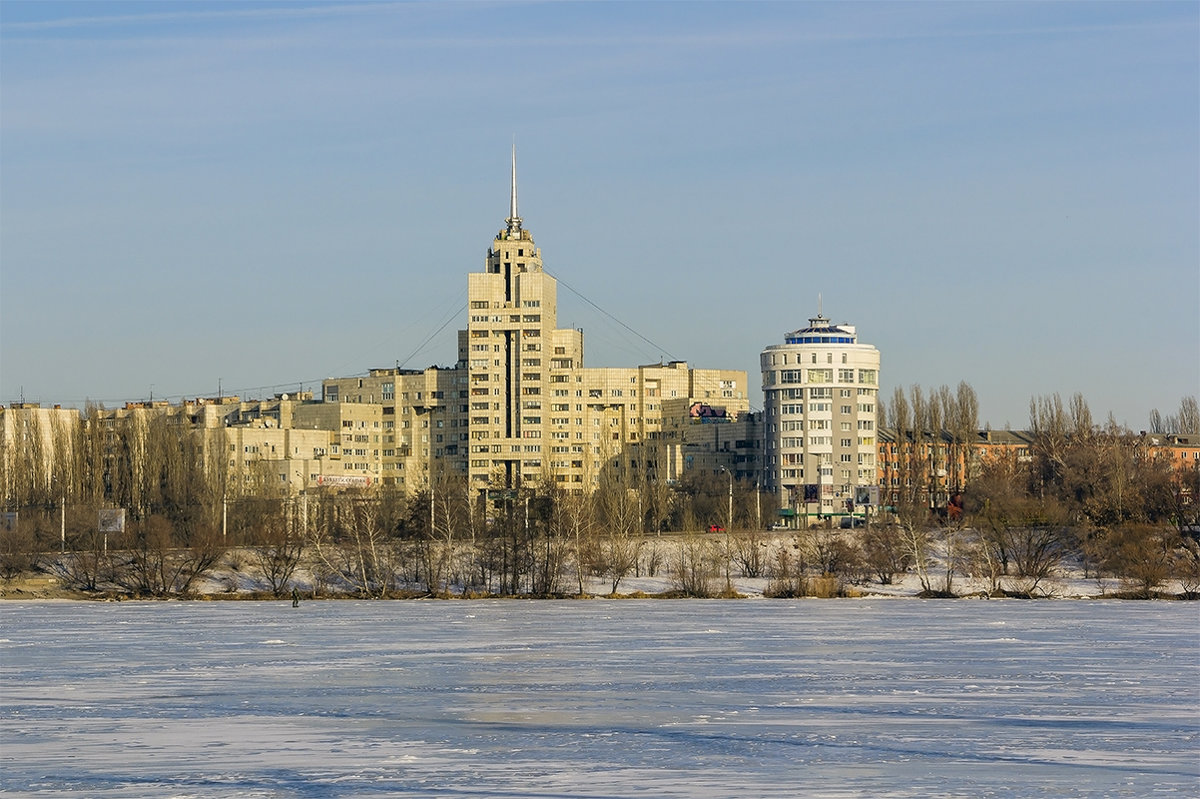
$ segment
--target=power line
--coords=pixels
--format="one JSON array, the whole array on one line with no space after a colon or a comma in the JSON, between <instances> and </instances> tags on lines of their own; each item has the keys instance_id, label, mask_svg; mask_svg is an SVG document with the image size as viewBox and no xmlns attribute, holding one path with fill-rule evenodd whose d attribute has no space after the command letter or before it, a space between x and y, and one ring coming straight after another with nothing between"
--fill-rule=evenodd
<instances>
[{"instance_id":1,"label":"power line","mask_svg":"<svg viewBox=\"0 0 1200 799\"><path fill-rule=\"evenodd\" d=\"M604 309L553 273L544 270L553 277L561 285L616 324L630 333L648 344L656 351L662 355L666 355L668 360L675 361L679 359L664 348L640 333Z\"/></svg>"},{"instance_id":2,"label":"power line","mask_svg":"<svg viewBox=\"0 0 1200 799\"><path fill-rule=\"evenodd\" d=\"M187 397L224 396L244 396L255 393L268 392L275 394L287 389L322 383L325 378L285 381L255 386L242 386L227 388L218 387L216 391L186 392L164 392L161 396L165 399L178 396L181 401ZM655 353L672 361L680 360L663 347L639 332L556 275L544 270L562 286L620 328L651 347ZM438 327L425 337L417 347L402 360L397 361L397 368L402 368L414 358L456 318L466 310L466 304L462 303L451 309ZM88 403L109 404L147 401L147 397L95 398L88 397L81 400L58 400L63 404L83 405ZM346 377L366 375L370 370L356 370L348 374L343 370L338 370Z\"/></svg>"},{"instance_id":3,"label":"power line","mask_svg":"<svg viewBox=\"0 0 1200 799\"><path fill-rule=\"evenodd\" d=\"M423 350L425 346L444 330L446 326L460 314L466 310L467 306L464 304L451 311L441 325L421 342L415 350L398 363L398 368L402 367Z\"/></svg>"}]
</instances>

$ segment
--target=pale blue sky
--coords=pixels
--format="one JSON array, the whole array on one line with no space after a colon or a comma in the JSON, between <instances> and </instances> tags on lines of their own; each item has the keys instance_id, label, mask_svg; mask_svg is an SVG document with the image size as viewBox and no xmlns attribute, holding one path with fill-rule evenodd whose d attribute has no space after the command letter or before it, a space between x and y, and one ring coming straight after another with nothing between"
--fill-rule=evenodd
<instances>
[{"instance_id":1,"label":"pale blue sky","mask_svg":"<svg viewBox=\"0 0 1200 799\"><path fill-rule=\"evenodd\" d=\"M758 353L822 309L880 348L885 396L897 385L974 384L985 422L1024 427L1031 395L1083 392L1094 412L1143 430L1151 407L1174 413L1181 396L1200 392L1200 7L1195 3L220 3L4 2L0 11L0 399L72 404L236 393L256 398L379 366L453 364L456 329L465 324L466 273L481 270L486 249L507 214L509 147L517 141L521 213L552 274L647 339L637 338L561 287L559 324L584 327L587 364L630 366L669 358L748 371L755 405L761 404Z\"/></svg>"}]
</instances>

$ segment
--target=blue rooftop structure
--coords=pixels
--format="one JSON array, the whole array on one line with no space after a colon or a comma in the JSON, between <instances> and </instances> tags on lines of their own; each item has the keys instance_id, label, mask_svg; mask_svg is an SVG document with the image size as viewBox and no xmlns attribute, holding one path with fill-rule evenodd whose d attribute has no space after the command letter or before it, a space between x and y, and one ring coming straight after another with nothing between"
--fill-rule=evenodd
<instances>
[{"instance_id":1,"label":"blue rooftop structure","mask_svg":"<svg viewBox=\"0 0 1200 799\"><path fill-rule=\"evenodd\" d=\"M856 336L853 329L847 330L829 323L829 319L824 317L819 313L817 317L809 318L810 326L785 335L786 344L820 344L825 343L836 344L851 344L856 343Z\"/></svg>"}]
</instances>

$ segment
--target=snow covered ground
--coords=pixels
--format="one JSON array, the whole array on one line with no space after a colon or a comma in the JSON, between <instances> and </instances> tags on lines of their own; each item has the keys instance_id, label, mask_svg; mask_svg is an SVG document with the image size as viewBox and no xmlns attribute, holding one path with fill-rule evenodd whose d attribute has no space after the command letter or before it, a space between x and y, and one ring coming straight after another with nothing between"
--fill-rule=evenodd
<instances>
[{"instance_id":1,"label":"snow covered ground","mask_svg":"<svg viewBox=\"0 0 1200 799\"><path fill-rule=\"evenodd\" d=\"M1200 604L1181 602L862 601L367 601L279 602L0 602L0 793L5 796L152 797L636 797L1194 797L1200 794Z\"/></svg>"}]
</instances>

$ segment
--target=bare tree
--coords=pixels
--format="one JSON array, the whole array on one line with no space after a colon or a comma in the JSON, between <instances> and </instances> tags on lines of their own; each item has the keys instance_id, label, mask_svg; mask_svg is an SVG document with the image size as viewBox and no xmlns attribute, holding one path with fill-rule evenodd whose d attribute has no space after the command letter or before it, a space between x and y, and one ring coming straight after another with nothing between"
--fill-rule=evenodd
<instances>
[{"instance_id":1,"label":"bare tree","mask_svg":"<svg viewBox=\"0 0 1200 799\"><path fill-rule=\"evenodd\" d=\"M1179 435L1200 435L1200 406L1195 395L1189 395L1182 398L1179 410L1175 418L1172 432Z\"/></svg>"},{"instance_id":2,"label":"bare tree","mask_svg":"<svg viewBox=\"0 0 1200 799\"><path fill-rule=\"evenodd\" d=\"M776 598L795 598L808 596L807 566L802 546L796 541L783 541L774 549L770 580L764 590L765 596Z\"/></svg>"},{"instance_id":3,"label":"bare tree","mask_svg":"<svg viewBox=\"0 0 1200 799\"><path fill-rule=\"evenodd\" d=\"M762 576L767 566L769 557L769 540L756 528L751 528L731 535L733 546L732 556L742 575L747 578L757 578Z\"/></svg>"},{"instance_id":4,"label":"bare tree","mask_svg":"<svg viewBox=\"0 0 1200 799\"><path fill-rule=\"evenodd\" d=\"M11 530L0 529L0 577L11 579L32 569L38 561L38 550L32 522L22 520Z\"/></svg>"},{"instance_id":5,"label":"bare tree","mask_svg":"<svg viewBox=\"0 0 1200 799\"><path fill-rule=\"evenodd\" d=\"M383 522L379 505L363 492L348 491L319 497L313 522L309 529L307 544L319 571L338 578L359 595L369 598L382 598L395 587L397 560L396 542Z\"/></svg>"},{"instance_id":6,"label":"bare tree","mask_svg":"<svg viewBox=\"0 0 1200 799\"><path fill-rule=\"evenodd\" d=\"M552 522L553 536L570 544L578 595L585 595L585 577L593 558L590 552L594 538L594 516L592 512L590 499L582 492L569 492L563 491L556 498Z\"/></svg>"},{"instance_id":7,"label":"bare tree","mask_svg":"<svg viewBox=\"0 0 1200 799\"><path fill-rule=\"evenodd\" d=\"M871 526L863 531L861 543L864 563L871 574L883 585L892 585L896 575L907 572L911 559L911 547L906 546L903 534L895 525L875 525Z\"/></svg>"},{"instance_id":8,"label":"bare tree","mask_svg":"<svg viewBox=\"0 0 1200 799\"><path fill-rule=\"evenodd\" d=\"M1109 571L1120 576L1123 582L1134 595L1149 599L1172 574L1175 549L1178 539L1175 530L1142 524L1126 524L1111 530L1105 538L1106 566Z\"/></svg>"},{"instance_id":9,"label":"bare tree","mask_svg":"<svg viewBox=\"0 0 1200 799\"><path fill-rule=\"evenodd\" d=\"M615 469L606 468L601 471L599 484L593 495L593 502L597 517L602 527L595 543L595 569L598 575L606 578L610 585L610 593L615 594L621 581L636 569L643 538L641 527L643 521L639 494L624 483Z\"/></svg>"},{"instance_id":10,"label":"bare tree","mask_svg":"<svg viewBox=\"0 0 1200 799\"><path fill-rule=\"evenodd\" d=\"M305 539L302 521L297 519L293 508L288 502L273 501L269 512L262 517L255 530L254 545L251 549L251 557L275 597L283 596L303 558Z\"/></svg>"},{"instance_id":11,"label":"bare tree","mask_svg":"<svg viewBox=\"0 0 1200 799\"><path fill-rule=\"evenodd\" d=\"M720 571L720 547L712 540L704 536L691 532L678 538L678 550L674 573L674 583L676 590L685 596L702 598L714 596L715 590L715 581Z\"/></svg>"},{"instance_id":12,"label":"bare tree","mask_svg":"<svg viewBox=\"0 0 1200 799\"><path fill-rule=\"evenodd\" d=\"M122 558L118 568L114 567L113 580L136 596L160 596L188 594L199 579L208 574L219 561L224 552L217 533L212 530L199 531L188 545L179 546L170 522L166 517L157 514L127 527L119 554L114 552L114 558Z\"/></svg>"}]
</instances>

